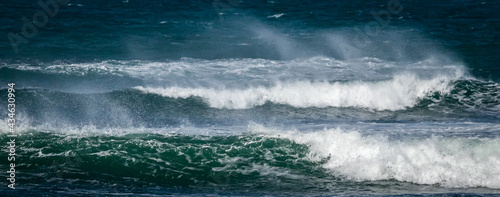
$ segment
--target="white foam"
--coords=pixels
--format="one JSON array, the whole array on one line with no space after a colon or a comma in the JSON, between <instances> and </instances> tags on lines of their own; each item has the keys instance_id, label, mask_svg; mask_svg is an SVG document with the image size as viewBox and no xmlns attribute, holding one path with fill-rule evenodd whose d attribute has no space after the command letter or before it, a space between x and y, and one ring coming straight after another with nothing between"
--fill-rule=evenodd
<instances>
[{"instance_id":1,"label":"white foam","mask_svg":"<svg viewBox=\"0 0 500 197\"><path fill-rule=\"evenodd\" d=\"M139 79L147 85L164 85L190 87L198 86L209 87L244 87L273 84L277 82L304 81L340 81L369 80L386 80L392 78L395 74L404 72L413 73L418 76L433 77L440 75L451 75L455 72L463 72L464 66L460 63L445 63L431 58L417 62L396 62L369 57L342 60L321 56L316 56L311 58L287 60L245 59L225 59L209 60L186 58L178 60L168 60L161 62L157 62L134 60L129 61L109 60L91 63L49 63L41 65L21 64L12 64L7 67L20 70L35 71L45 73L83 76L90 74L124 76Z\"/></svg>"},{"instance_id":2,"label":"white foam","mask_svg":"<svg viewBox=\"0 0 500 197\"><path fill-rule=\"evenodd\" d=\"M280 14L276 14L266 17L269 18L279 18L287 14L283 13L278 13Z\"/></svg>"},{"instance_id":3,"label":"white foam","mask_svg":"<svg viewBox=\"0 0 500 197\"><path fill-rule=\"evenodd\" d=\"M447 187L477 187L500 188L500 138L485 138L433 137L416 139L390 140L385 135L363 135L356 131L343 131L339 129L328 129L313 132L283 131L271 129L258 125L250 126L250 132L264 133L277 137L290 139L298 143L307 144L310 148L309 160L318 161L325 158L329 158L323 167L330 170L335 175L357 181L388 180L392 179L419 184L437 184Z\"/></svg>"},{"instance_id":4,"label":"white foam","mask_svg":"<svg viewBox=\"0 0 500 197\"><path fill-rule=\"evenodd\" d=\"M0 119L0 134L7 134L24 135L33 131L43 132L73 136L98 136L102 135L111 136L121 136L129 134L146 134L173 135L198 135L209 136L232 135L245 132L246 126L231 126L222 128L206 126L202 128L196 127L187 121L183 121L181 125L177 127L171 126L173 127L150 128L141 126L135 127L136 126L114 127L97 127L93 124L81 125L72 125L63 121L45 122L39 125L33 126L33 121L19 112L16 116L16 123L13 134L10 132L10 128L7 123L8 118Z\"/></svg>"},{"instance_id":5,"label":"white foam","mask_svg":"<svg viewBox=\"0 0 500 197\"><path fill-rule=\"evenodd\" d=\"M450 82L458 77L439 76L429 79L423 79L411 74L400 74L389 80L374 82L366 82L358 81L341 83L341 82L330 83L326 82L311 82L305 81L285 83L279 83L271 87L258 86L245 89L218 89L210 88L156 87L136 87L136 89L146 92L174 98L187 98L193 96L204 98L211 107L217 108L240 109L245 109L265 104L267 102L289 105L302 108L309 107L359 107L377 110L398 110L414 106L421 99L427 95L434 92L448 93L450 89Z\"/></svg>"}]
</instances>

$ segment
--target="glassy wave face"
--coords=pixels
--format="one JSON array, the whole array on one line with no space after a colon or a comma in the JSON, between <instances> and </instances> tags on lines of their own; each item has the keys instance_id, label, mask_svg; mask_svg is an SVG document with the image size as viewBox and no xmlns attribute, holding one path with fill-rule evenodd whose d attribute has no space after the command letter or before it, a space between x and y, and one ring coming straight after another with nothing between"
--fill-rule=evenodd
<instances>
[{"instance_id":1,"label":"glassy wave face","mask_svg":"<svg viewBox=\"0 0 500 197\"><path fill-rule=\"evenodd\" d=\"M235 2L229 7L217 8L217 2L198 2L152 1L147 3L130 0L117 2L75 1L60 7L57 15L15 53L8 41L0 46L0 90L7 93L7 83L15 83L17 148L16 171L17 190L0 189L2 194L15 195L80 196L109 195L128 196L183 195L187 196L220 195L259 196L265 195L284 196L437 195L494 196L500 194L500 94L498 54L500 44L496 30L500 23L499 18L490 18L493 2L428 2L436 7L425 7L423 3L401 2L404 11L389 16L391 24L372 26L383 19L372 16L369 11L381 11L386 3L319 2L307 4L293 1ZM34 14L37 5L1 2L0 10L17 10L1 20L7 24L0 32L21 31L22 25L15 21ZM0 141L9 142L8 116L0 117ZM0 111L8 112L6 95L0 102ZM7 169L11 162L0 158L0 169ZM452 10L470 9L456 14ZM464 26L477 29L465 31Z\"/></svg>"}]
</instances>

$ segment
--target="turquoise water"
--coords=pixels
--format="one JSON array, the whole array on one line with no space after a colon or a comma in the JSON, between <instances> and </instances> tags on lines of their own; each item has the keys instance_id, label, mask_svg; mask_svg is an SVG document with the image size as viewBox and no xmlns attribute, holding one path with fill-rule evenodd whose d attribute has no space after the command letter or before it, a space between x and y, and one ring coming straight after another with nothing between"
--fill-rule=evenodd
<instances>
[{"instance_id":1,"label":"turquoise water","mask_svg":"<svg viewBox=\"0 0 500 197\"><path fill-rule=\"evenodd\" d=\"M62 1L47 11L35 1L1 1L2 14L0 32L4 37L0 42L0 80L2 95L0 110L6 115L0 118L0 142L10 142L8 83L15 83L16 190L8 188L8 179L0 191L1 196L350 196L495 196L500 194L500 97L499 72L500 52L498 2L494 1L318 1L139 1ZM0 168L7 172L10 168L8 144L4 144L4 159L0 159Z\"/></svg>"}]
</instances>

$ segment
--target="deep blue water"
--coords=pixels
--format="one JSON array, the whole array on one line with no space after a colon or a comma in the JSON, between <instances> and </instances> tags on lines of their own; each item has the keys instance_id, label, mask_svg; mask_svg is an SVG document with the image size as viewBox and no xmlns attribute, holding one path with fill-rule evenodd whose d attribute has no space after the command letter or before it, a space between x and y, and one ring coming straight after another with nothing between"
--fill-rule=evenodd
<instances>
[{"instance_id":1,"label":"deep blue water","mask_svg":"<svg viewBox=\"0 0 500 197\"><path fill-rule=\"evenodd\" d=\"M0 196L248 196L494 196L500 195L500 1L406 1L388 0L366 1L241 1L237 0L177 1L162 0L64 1L21 1L5 0L0 2L0 81L2 92L0 138L2 143L10 141L8 85L15 82L16 138L16 190L9 189L6 178L0 190ZM8 145L4 144L0 167L4 171L9 170Z\"/></svg>"}]
</instances>

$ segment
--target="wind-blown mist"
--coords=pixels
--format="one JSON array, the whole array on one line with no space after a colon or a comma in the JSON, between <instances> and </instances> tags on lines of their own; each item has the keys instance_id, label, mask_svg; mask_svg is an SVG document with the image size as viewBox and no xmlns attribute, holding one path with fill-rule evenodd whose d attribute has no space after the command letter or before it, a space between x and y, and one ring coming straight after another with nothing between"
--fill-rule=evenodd
<instances>
[{"instance_id":1,"label":"wind-blown mist","mask_svg":"<svg viewBox=\"0 0 500 197\"><path fill-rule=\"evenodd\" d=\"M151 195L218 196L284 196L443 195L495 195L499 192L500 154L500 86L498 79L498 41L495 29L500 21L492 16L496 4L489 2L455 1L434 2L422 1L400 2L401 12L390 12L394 2L304 1L162 1L73 1L60 7L55 16L15 52L6 40L0 41L0 84L15 83L15 126L18 161L16 179L20 185L17 191L0 189L1 195L42 195L46 196L89 195L147 196ZM23 37L21 19L43 9L37 2L0 1L0 9L7 13L0 28L4 35L13 32ZM0 141L9 142L11 120L0 116ZM0 111L8 111L8 99L0 99ZM374 13L386 13L383 25ZM0 168L11 168L7 160L0 160Z\"/></svg>"}]
</instances>

